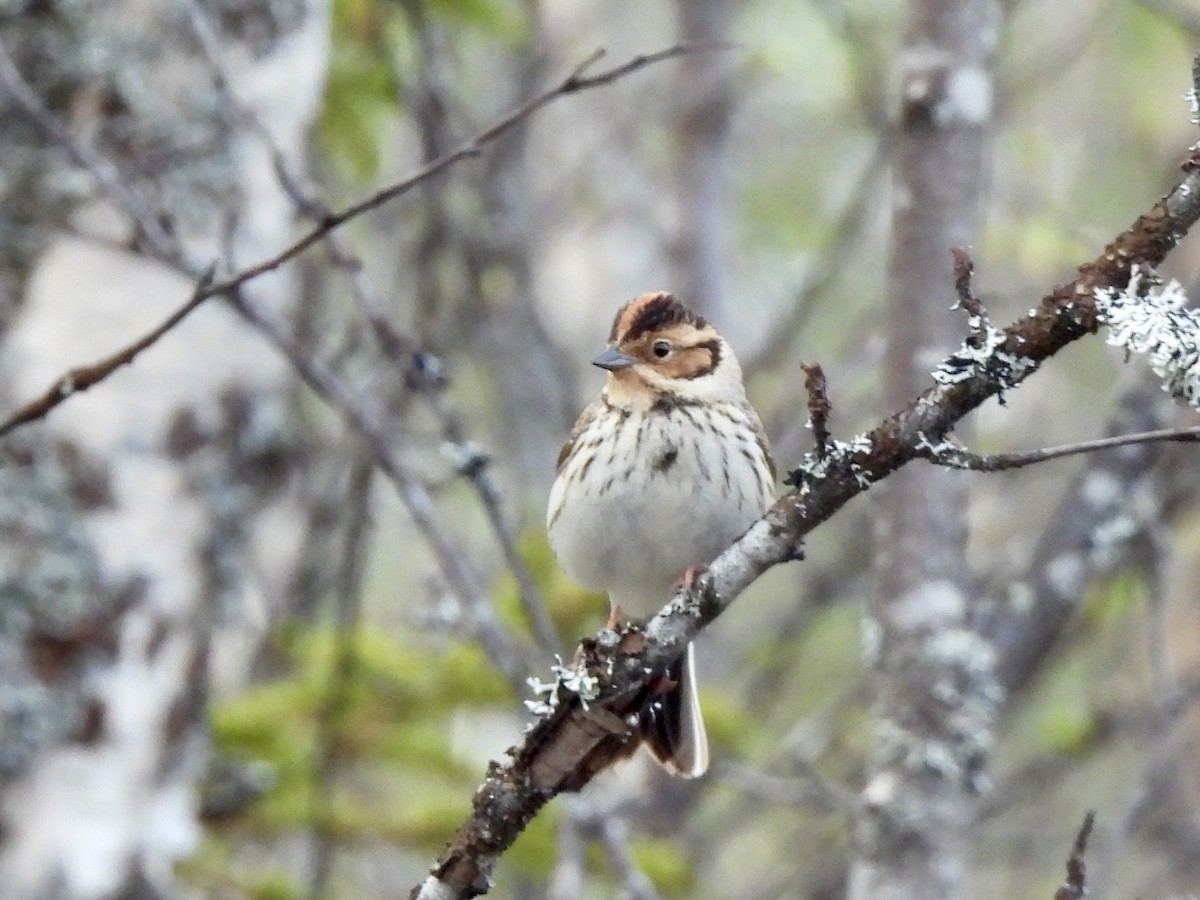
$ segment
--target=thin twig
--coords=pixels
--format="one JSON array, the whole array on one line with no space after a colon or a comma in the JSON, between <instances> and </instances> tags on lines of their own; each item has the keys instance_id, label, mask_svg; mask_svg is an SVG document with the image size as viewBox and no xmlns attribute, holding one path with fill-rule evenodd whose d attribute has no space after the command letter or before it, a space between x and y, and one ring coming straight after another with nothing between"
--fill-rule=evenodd
<instances>
[{"instance_id":1,"label":"thin twig","mask_svg":"<svg viewBox=\"0 0 1200 900\"><path fill-rule=\"evenodd\" d=\"M549 654L561 651L561 641L537 589L533 576L520 552L513 531L503 514L500 494L492 478L488 457L480 450L467 451L477 445L468 439L460 418L443 396L446 381L439 366L435 372L414 342L394 329L366 278L364 265L335 231L322 236L332 261L347 274L355 304L366 320L376 340L391 362L406 373L405 384L425 397L443 425L444 438L456 451L458 472L471 481L509 567L517 581L520 600L542 650ZM204 12L194 0L182 0L218 86L242 123L253 132L271 156L278 183L303 216L319 219L329 214L326 202L302 188L269 130L236 96L220 47Z\"/></svg>"},{"instance_id":2,"label":"thin twig","mask_svg":"<svg viewBox=\"0 0 1200 900\"><path fill-rule=\"evenodd\" d=\"M592 76L581 74L603 55L603 51L596 51L558 85L527 101L490 127L426 164L407 177L384 188L339 212L332 212L322 218L319 225L279 253L213 286L213 293L227 292L249 280L271 271L298 255L330 232L349 221L377 208L436 176L451 166L465 159L479 155L484 147L512 129L542 107L560 97L609 84L622 77L652 64L688 53L713 48L676 45L652 54L640 55L621 65Z\"/></svg>"},{"instance_id":3,"label":"thin twig","mask_svg":"<svg viewBox=\"0 0 1200 900\"><path fill-rule=\"evenodd\" d=\"M958 300L957 306L967 311L974 318L978 318L980 325L987 323L987 312L983 305L974 294L972 284L974 269L974 264L967 250L962 247L953 247L951 251L953 258L953 268L956 292Z\"/></svg>"},{"instance_id":4,"label":"thin twig","mask_svg":"<svg viewBox=\"0 0 1200 900\"><path fill-rule=\"evenodd\" d=\"M504 673L515 695L520 696L525 692L525 678L531 667L532 653L506 633L494 616L479 577L445 527L425 486L397 451L393 440L380 421L363 407L341 381L311 359L274 322L247 303L238 290L231 297L234 308L280 351L307 386L324 399L369 446L379 467L393 484L413 521L430 547L453 592L470 616L470 626L496 666Z\"/></svg>"},{"instance_id":5,"label":"thin twig","mask_svg":"<svg viewBox=\"0 0 1200 900\"><path fill-rule=\"evenodd\" d=\"M630 900L659 900L659 895L649 877L637 866L630 848L629 830L625 820L615 809L585 793L568 798L559 832L558 857L547 890L549 900L572 900L583 893L587 841L592 838L600 844L621 884L621 896Z\"/></svg>"},{"instance_id":6,"label":"thin twig","mask_svg":"<svg viewBox=\"0 0 1200 900\"><path fill-rule=\"evenodd\" d=\"M955 445L945 442L928 449L926 457L931 463L948 467L975 471L992 472L1015 469L1059 458L1130 445L1158 442L1173 442L1190 443L1200 441L1200 425L1183 428L1158 430L1104 438L1030 451L989 455L977 454Z\"/></svg>"},{"instance_id":7,"label":"thin twig","mask_svg":"<svg viewBox=\"0 0 1200 900\"><path fill-rule=\"evenodd\" d=\"M125 348L92 364L73 368L54 382L42 396L24 405L0 426L0 438L25 424L42 418L69 397L87 390L106 378L120 368L133 362L137 356L169 332L192 311L212 295L210 290L215 270L215 265L204 272L197 281L189 300L155 328Z\"/></svg>"},{"instance_id":8,"label":"thin twig","mask_svg":"<svg viewBox=\"0 0 1200 900\"><path fill-rule=\"evenodd\" d=\"M808 397L809 422L812 430L818 459L825 459L828 453L830 442L830 434L828 430L828 418L831 411L831 405L828 398L826 379L822 368L819 363L807 364L801 362L801 368L805 374L805 387Z\"/></svg>"},{"instance_id":9,"label":"thin twig","mask_svg":"<svg viewBox=\"0 0 1200 900\"><path fill-rule=\"evenodd\" d=\"M442 422L444 434L454 455L457 471L473 485L483 507L493 533L501 547L507 565L517 582L519 598L540 648L551 654L561 651L561 639L544 603L528 565L521 553L512 527L505 517L500 492L493 477L490 458L472 441L467 438L459 416L445 401L439 388L429 390L428 399Z\"/></svg>"},{"instance_id":10,"label":"thin twig","mask_svg":"<svg viewBox=\"0 0 1200 900\"><path fill-rule=\"evenodd\" d=\"M1084 857L1088 840L1095 822L1095 811L1089 810L1085 815L1084 820L1075 840L1072 852L1066 864L1067 880L1056 892L1054 900L1082 900L1087 894Z\"/></svg>"},{"instance_id":11,"label":"thin twig","mask_svg":"<svg viewBox=\"0 0 1200 900\"><path fill-rule=\"evenodd\" d=\"M582 74L602 55L598 51L573 70L564 80L519 106L490 127L399 180L341 211L322 215L317 225L283 250L222 280L207 284L152 332L154 342L209 298L220 295L228 296L246 283L276 269L296 257L342 225L402 195L468 157L477 156L482 149L555 99L608 84L650 65L688 53L717 48L679 44L651 54L637 56L627 62L591 76ZM31 119L83 166L148 236L155 256L201 280L200 268L186 261L178 242L153 224L158 220L142 199L128 189L111 164L77 141L40 100L20 74L0 42L0 81ZM71 395L51 388L43 397L22 406L0 424L0 438L27 423L40 419ZM107 377L123 363L106 365L106 359L80 370L93 372L93 384ZM54 382L56 389L70 378L71 372ZM143 339L130 346L143 349ZM107 360L122 357L126 350Z\"/></svg>"},{"instance_id":12,"label":"thin twig","mask_svg":"<svg viewBox=\"0 0 1200 900\"><path fill-rule=\"evenodd\" d=\"M614 815L604 815L596 823L599 839L622 886L622 896L631 900L659 900L660 895L647 875L637 865L632 854L629 841L629 828L624 818Z\"/></svg>"},{"instance_id":13,"label":"thin twig","mask_svg":"<svg viewBox=\"0 0 1200 900\"><path fill-rule=\"evenodd\" d=\"M471 616L471 627L517 695L522 694L532 655L507 635L495 619L479 578L450 538L425 487L397 453L381 424L365 411L337 378L304 355L275 323L252 308L242 295L241 287L250 280L281 265L358 214L414 187L463 157L449 154L420 169L413 175L335 217L325 217L316 228L270 260L251 267L217 284L204 277L191 298L156 328L124 350L91 366L81 367L60 378L44 396L21 408L0 426L0 436L44 416L78 388L70 377L82 378L88 387L102 380L151 343L158 340L205 300L222 294L283 353L306 384L328 401L371 448L384 474L391 480L419 530L433 551L452 591ZM556 97L605 83L656 60L685 52L689 48L675 47L649 57L642 57L593 77L580 79L581 66L557 86L532 99L468 143L481 147ZM145 230L156 216L118 184L110 197ZM118 169L100 156L68 146L68 150L92 167L94 176L106 190ZM32 101L26 110L54 140L69 140L71 136L47 109ZM179 243L168 234L165 245L154 248L162 260L187 273L193 268ZM28 100L37 101L36 96L12 66L0 75L24 89Z\"/></svg>"}]
</instances>

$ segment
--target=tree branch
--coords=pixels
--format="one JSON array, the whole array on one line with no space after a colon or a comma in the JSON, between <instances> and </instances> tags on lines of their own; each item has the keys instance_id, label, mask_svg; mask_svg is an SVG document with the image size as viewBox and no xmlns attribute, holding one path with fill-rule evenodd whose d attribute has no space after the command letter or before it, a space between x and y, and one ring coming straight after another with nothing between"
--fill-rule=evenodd
<instances>
[{"instance_id":1,"label":"tree branch","mask_svg":"<svg viewBox=\"0 0 1200 900\"><path fill-rule=\"evenodd\" d=\"M794 558L804 536L865 490L912 460L925 456L928 440L941 440L961 419L988 399L1017 386L1066 345L1098 330L1097 290L1125 288L1134 262L1156 267L1200 217L1200 173L1193 171L1079 271L1077 278L1047 294L1030 314L1002 330L991 329L983 348L975 336L942 362L935 374L935 384L872 430L846 443L833 442L824 460L810 453L788 478L794 487L684 591L679 592L642 630L630 625L619 632L606 630L581 644L577 668L561 670L541 717L503 763L493 763L473 802L472 811L426 879L409 894L420 900L475 897L487 891L493 865L531 819L558 793L579 788L599 771L628 752L632 736L625 720L639 709L651 685L695 637L732 604L742 591L769 567Z\"/></svg>"},{"instance_id":2,"label":"tree branch","mask_svg":"<svg viewBox=\"0 0 1200 900\"><path fill-rule=\"evenodd\" d=\"M71 396L85 391L104 380L120 368L133 362L139 354L154 344L213 294L211 290L215 269L215 264L201 274L188 301L150 331L120 351L93 363L73 368L59 378L39 397L27 403L11 415L0 427L0 438L24 425L42 418Z\"/></svg>"},{"instance_id":3,"label":"tree branch","mask_svg":"<svg viewBox=\"0 0 1200 900\"><path fill-rule=\"evenodd\" d=\"M1165 429L1097 439L1053 447L1020 452L984 455L975 453L947 441L929 449L927 457L932 463L950 468L987 472L994 472L1015 469L1064 457L1126 446L1159 442L1173 442L1190 443L1200 441L1200 426Z\"/></svg>"},{"instance_id":4,"label":"tree branch","mask_svg":"<svg viewBox=\"0 0 1200 900\"><path fill-rule=\"evenodd\" d=\"M1082 900L1088 893L1085 881L1085 867L1084 856L1089 838L1095 821L1095 811L1088 811L1078 833L1070 856L1067 862L1067 881L1056 891L1055 900Z\"/></svg>"},{"instance_id":5,"label":"tree branch","mask_svg":"<svg viewBox=\"0 0 1200 900\"><path fill-rule=\"evenodd\" d=\"M70 379L79 373L87 373L89 387L102 380L159 339L205 301L215 296L228 296L248 282L282 266L344 224L404 194L466 158L479 155L483 148L558 98L606 85L648 66L692 52L725 48L716 46L679 44L651 54L639 55L626 62L590 76L585 74L604 53L600 50L590 56L559 83L528 100L488 128L406 176L345 209L323 215L317 225L280 252L217 282L184 257L177 241L162 231L153 210L135 193L128 189L111 164L77 140L41 101L20 74L0 42L0 83L14 98L31 121L87 171L134 222L149 242L150 255L196 277L199 286L190 299L148 334L115 355L64 374L43 396L19 408L0 424L0 438L28 423L41 419L80 388Z\"/></svg>"}]
</instances>

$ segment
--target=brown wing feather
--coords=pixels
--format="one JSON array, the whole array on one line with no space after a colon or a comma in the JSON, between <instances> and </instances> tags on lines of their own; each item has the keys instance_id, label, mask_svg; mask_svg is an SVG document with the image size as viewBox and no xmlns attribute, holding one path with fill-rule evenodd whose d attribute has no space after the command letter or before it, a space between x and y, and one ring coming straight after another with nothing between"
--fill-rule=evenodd
<instances>
[{"instance_id":1,"label":"brown wing feather","mask_svg":"<svg viewBox=\"0 0 1200 900\"><path fill-rule=\"evenodd\" d=\"M561 472L566 461L573 451L578 440L594 417L598 414L601 409L609 405L604 395L599 395L586 407L578 418L561 449L556 464L556 474Z\"/></svg>"},{"instance_id":2,"label":"brown wing feather","mask_svg":"<svg viewBox=\"0 0 1200 900\"><path fill-rule=\"evenodd\" d=\"M772 483L776 482L777 476L776 467L765 430L759 417L753 407L749 407L749 417L757 443L762 452L769 469Z\"/></svg>"}]
</instances>

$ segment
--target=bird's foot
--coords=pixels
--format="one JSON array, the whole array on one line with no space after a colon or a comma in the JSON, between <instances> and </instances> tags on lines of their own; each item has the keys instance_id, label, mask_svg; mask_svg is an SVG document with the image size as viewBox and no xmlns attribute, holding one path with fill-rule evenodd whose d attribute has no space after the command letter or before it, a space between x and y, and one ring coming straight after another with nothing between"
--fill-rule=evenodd
<instances>
[{"instance_id":1,"label":"bird's foot","mask_svg":"<svg viewBox=\"0 0 1200 900\"><path fill-rule=\"evenodd\" d=\"M709 570L708 565L700 564L688 568L678 580L674 583L673 588L675 592L686 591L691 589L699 578Z\"/></svg>"}]
</instances>

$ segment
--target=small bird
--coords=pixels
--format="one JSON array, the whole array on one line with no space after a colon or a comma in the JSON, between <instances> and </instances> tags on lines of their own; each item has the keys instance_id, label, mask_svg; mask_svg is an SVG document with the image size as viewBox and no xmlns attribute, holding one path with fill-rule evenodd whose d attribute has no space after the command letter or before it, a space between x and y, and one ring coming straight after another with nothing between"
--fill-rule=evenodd
<instances>
[{"instance_id":1,"label":"small bird","mask_svg":"<svg viewBox=\"0 0 1200 900\"><path fill-rule=\"evenodd\" d=\"M760 419L746 397L741 370L732 350L711 324L666 292L640 295L617 312L606 349L591 362L609 373L605 387L580 415L560 454L547 512L548 539L564 571L583 586L609 595L614 620L627 616L643 622L667 604L673 587L713 560L769 508L774 494L775 467ZM708 748L694 678L693 646L669 671L662 692L642 711L640 734L660 764L679 776L696 778L708 769Z\"/></svg>"}]
</instances>

